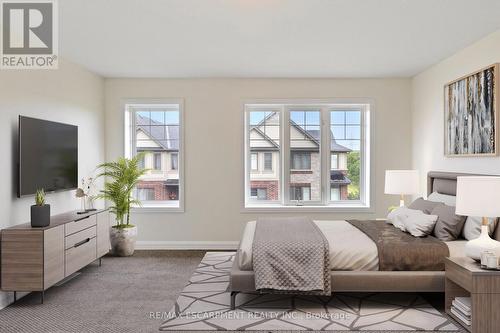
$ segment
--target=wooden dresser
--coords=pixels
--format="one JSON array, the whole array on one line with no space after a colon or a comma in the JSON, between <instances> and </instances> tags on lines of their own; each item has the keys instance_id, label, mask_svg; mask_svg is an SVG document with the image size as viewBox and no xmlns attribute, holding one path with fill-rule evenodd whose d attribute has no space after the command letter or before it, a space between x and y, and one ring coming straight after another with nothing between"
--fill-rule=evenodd
<instances>
[{"instance_id":1,"label":"wooden dresser","mask_svg":"<svg viewBox=\"0 0 500 333\"><path fill-rule=\"evenodd\" d=\"M105 255L110 249L110 218L108 210L100 210L78 215L75 211L53 216L49 226L41 228L32 228L29 223L15 226L1 230L1 291L40 291L43 303L43 292L58 282L76 272L83 267Z\"/></svg>"}]
</instances>

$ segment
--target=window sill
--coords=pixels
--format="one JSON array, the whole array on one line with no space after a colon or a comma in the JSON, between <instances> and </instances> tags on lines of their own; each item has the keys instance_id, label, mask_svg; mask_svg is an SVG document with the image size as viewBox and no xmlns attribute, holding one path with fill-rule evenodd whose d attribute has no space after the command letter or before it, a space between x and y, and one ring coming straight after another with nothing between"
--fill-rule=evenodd
<instances>
[{"instance_id":1,"label":"window sill","mask_svg":"<svg viewBox=\"0 0 500 333\"><path fill-rule=\"evenodd\" d=\"M135 207L131 208L131 212L132 214L153 213L184 213L184 208L180 206L176 205L147 205L145 206L139 207Z\"/></svg>"},{"instance_id":2,"label":"window sill","mask_svg":"<svg viewBox=\"0 0 500 333\"><path fill-rule=\"evenodd\" d=\"M241 213L287 213L294 212L325 213L374 213L375 211L373 207L361 205L339 205L317 206L309 206L305 205L301 206L288 205L290 206L278 205L246 205L241 211Z\"/></svg>"}]
</instances>

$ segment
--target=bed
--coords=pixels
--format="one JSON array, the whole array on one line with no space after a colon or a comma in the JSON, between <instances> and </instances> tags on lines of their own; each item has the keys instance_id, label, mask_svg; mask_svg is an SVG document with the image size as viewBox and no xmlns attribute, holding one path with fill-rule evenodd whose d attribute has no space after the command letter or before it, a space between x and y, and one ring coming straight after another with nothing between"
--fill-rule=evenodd
<instances>
[{"instance_id":1,"label":"bed","mask_svg":"<svg viewBox=\"0 0 500 333\"><path fill-rule=\"evenodd\" d=\"M397 271L379 270L377 246L362 231L352 232L354 227L345 221L314 221L328 240L335 244L335 248L330 248L331 278L332 292L444 292L445 284L445 270L425 270ZM251 253L254 224L250 221L247 225L231 270L229 289L231 293L231 308L235 309L235 297L240 292L255 292L255 274L252 268ZM456 181L458 176L465 176L470 174L443 172L429 172L427 188L428 195L434 192L452 196L456 196ZM450 257L464 256L465 238L445 243L448 248ZM500 240L500 226L494 232L495 239Z\"/></svg>"}]
</instances>

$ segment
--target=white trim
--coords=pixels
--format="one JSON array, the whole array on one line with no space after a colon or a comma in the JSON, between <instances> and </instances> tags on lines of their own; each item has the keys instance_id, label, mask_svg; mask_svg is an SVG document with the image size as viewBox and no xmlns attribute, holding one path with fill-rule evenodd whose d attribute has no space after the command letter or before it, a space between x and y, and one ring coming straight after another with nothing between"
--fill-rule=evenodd
<instances>
[{"instance_id":1,"label":"white trim","mask_svg":"<svg viewBox=\"0 0 500 333\"><path fill-rule=\"evenodd\" d=\"M136 250L237 250L239 242L237 241L136 241Z\"/></svg>"}]
</instances>

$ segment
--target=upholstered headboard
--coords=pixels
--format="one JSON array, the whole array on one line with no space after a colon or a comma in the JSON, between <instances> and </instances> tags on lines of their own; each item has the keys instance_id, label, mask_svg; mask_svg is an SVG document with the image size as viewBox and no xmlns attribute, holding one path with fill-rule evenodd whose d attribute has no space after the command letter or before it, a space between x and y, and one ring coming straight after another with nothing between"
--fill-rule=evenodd
<instances>
[{"instance_id":1,"label":"upholstered headboard","mask_svg":"<svg viewBox=\"0 0 500 333\"><path fill-rule=\"evenodd\" d=\"M446 172L430 171L427 176L427 196L433 192L437 192L443 194L451 195L456 196L457 177L462 176L482 176L477 174ZM500 241L500 223L498 223L494 235L495 239Z\"/></svg>"},{"instance_id":2,"label":"upholstered headboard","mask_svg":"<svg viewBox=\"0 0 500 333\"><path fill-rule=\"evenodd\" d=\"M427 196L433 192L437 192L443 194L451 195L456 196L456 192L457 176L479 176L476 174L460 173L448 172L430 171L427 176L428 181L427 184Z\"/></svg>"}]
</instances>

